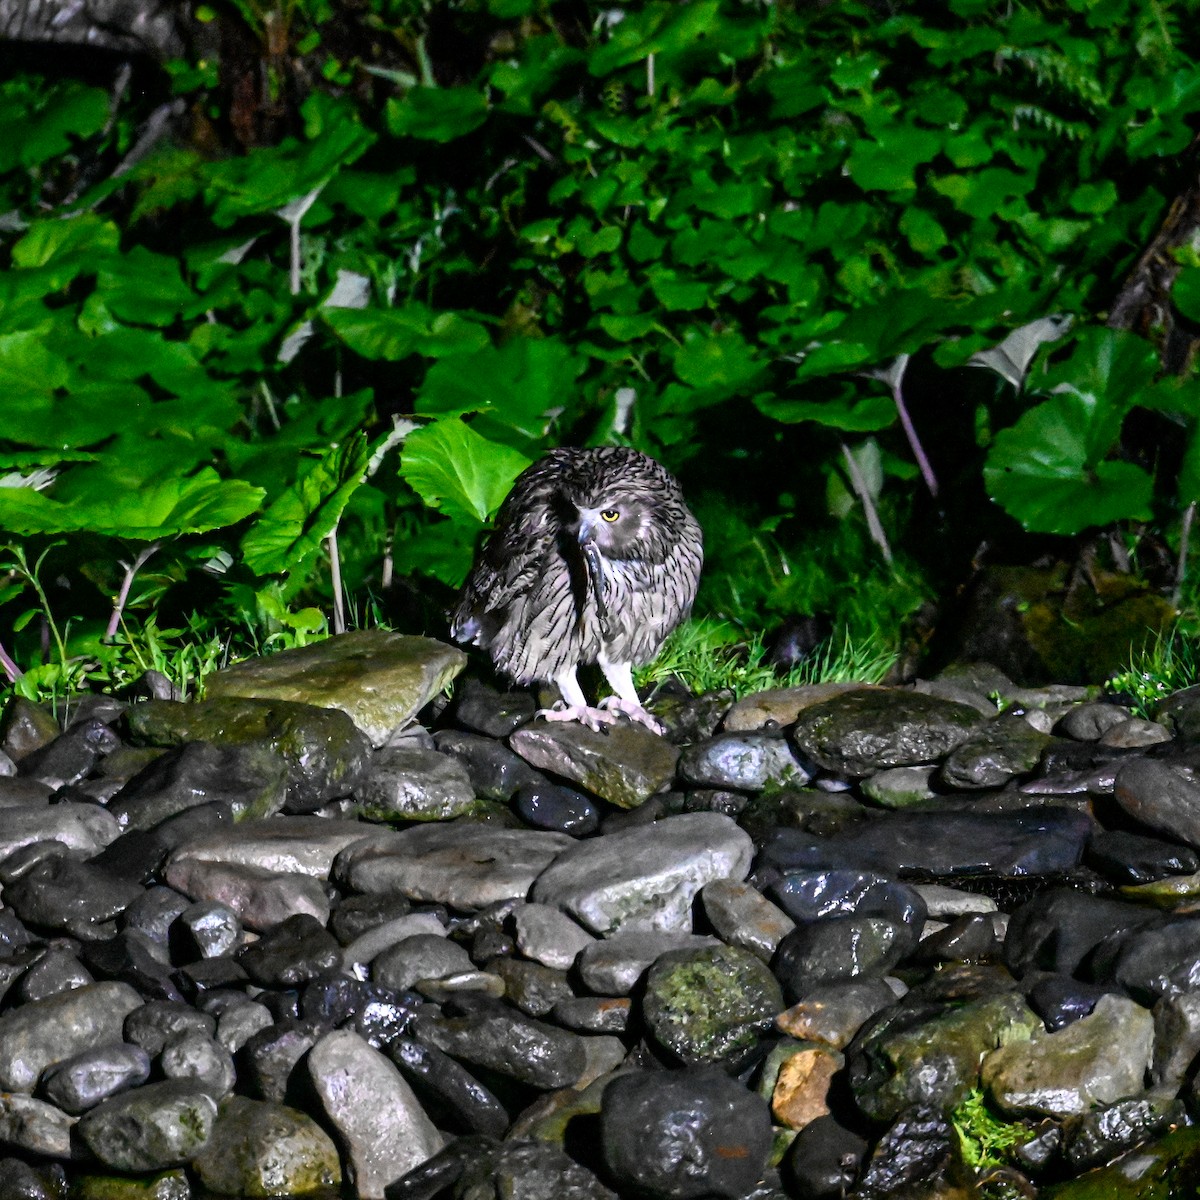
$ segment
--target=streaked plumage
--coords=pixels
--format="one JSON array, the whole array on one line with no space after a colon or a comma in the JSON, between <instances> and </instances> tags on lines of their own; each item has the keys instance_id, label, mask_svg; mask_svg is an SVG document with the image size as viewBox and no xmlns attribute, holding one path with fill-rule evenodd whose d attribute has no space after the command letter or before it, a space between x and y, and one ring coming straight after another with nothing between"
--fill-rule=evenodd
<instances>
[{"instance_id":1,"label":"streaked plumage","mask_svg":"<svg viewBox=\"0 0 1200 1200\"><path fill-rule=\"evenodd\" d=\"M517 682L554 681L567 707L546 716L580 720L594 728L615 719L614 709L652 726L657 724L641 706L632 682L632 667L651 661L670 632L690 613L703 560L701 532L674 478L655 460L625 447L554 450L520 474L497 516L496 527L478 554L452 617L451 636L487 649L499 670ZM587 705L576 678L577 666L598 663L616 694L599 709Z\"/></svg>"}]
</instances>

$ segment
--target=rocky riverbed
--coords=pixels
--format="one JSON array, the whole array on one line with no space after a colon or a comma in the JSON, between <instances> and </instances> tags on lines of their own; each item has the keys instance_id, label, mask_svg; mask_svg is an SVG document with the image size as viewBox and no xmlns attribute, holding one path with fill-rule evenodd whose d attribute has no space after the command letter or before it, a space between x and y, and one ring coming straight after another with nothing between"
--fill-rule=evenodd
<instances>
[{"instance_id":1,"label":"rocky riverbed","mask_svg":"<svg viewBox=\"0 0 1200 1200\"><path fill-rule=\"evenodd\" d=\"M1179 692L1150 721L1081 688L1023 689L982 663L904 688L812 687L734 698L666 691L654 702L668 735L623 722L606 734L535 719L532 696L501 693L465 675L460 651L426 639L365 632L234 668L212 679L205 702L179 704L150 676L136 698L78 697L60 720L23 700L10 701L0 723L0 1192L3 1199L350 1195L391 1199L783 1198L1170 1197L1199 1179L1200 1037L1200 693Z\"/></svg>"}]
</instances>

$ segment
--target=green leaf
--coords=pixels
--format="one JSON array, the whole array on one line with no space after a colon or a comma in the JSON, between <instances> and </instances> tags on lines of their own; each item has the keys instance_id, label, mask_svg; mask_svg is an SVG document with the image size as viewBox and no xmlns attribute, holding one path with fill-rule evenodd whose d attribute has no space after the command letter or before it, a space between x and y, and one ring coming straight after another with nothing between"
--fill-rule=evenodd
<instances>
[{"instance_id":1,"label":"green leaf","mask_svg":"<svg viewBox=\"0 0 1200 1200\"><path fill-rule=\"evenodd\" d=\"M480 126L487 119L488 107L484 96L477 88L467 86L447 88L417 86L410 89L402 98L392 97L387 101L386 110L387 127L392 134L445 143L467 134Z\"/></svg>"},{"instance_id":2,"label":"green leaf","mask_svg":"<svg viewBox=\"0 0 1200 1200\"><path fill-rule=\"evenodd\" d=\"M824 401L798 400L777 397L771 392L754 397L755 406L765 415L784 424L795 424L808 421L847 432L872 432L889 427L897 420L896 406L890 397L877 395L858 396L853 389L847 388L838 396Z\"/></svg>"},{"instance_id":3,"label":"green leaf","mask_svg":"<svg viewBox=\"0 0 1200 1200\"><path fill-rule=\"evenodd\" d=\"M154 253L141 246L135 246L126 254L112 256L98 274L97 289L107 307L120 319L131 323L164 327L171 325L182 314L200 311L207 305L183 282L177 259Z\"/></svg>"},{"instance_id":4,"label":"green leaf","mask_svg":"<svg viewBox=\"0 0 1200 1200\"><path fill-rule=\"evenodd\" d=\"M137 540L150 540L187 533L207 532L234 524L258 509L264 492L239 480L222 480L212 468L205 467L187 479L170 478L146 482L138 490L117 492L85 504L76 499L67 504L28 488L0 488L0 529L23 535L63 533L86 531Z\"/></svg>"},{"instance_id":5,"label":"green leaf","mask_svg":"<svg viewBox=\"0 0 1200 1200\"><path fill-rule=\"evenodd\" d=\"M322 318L341 341L363 357L374 360L399 361L414 353L436 358L447 355L468 354L480 351L491 343L484 327L454 312L444 311L436 313L419 302L411 301L400 309L322 309Z\"/></svg>"},{"instance_id":6,"label":"green leaf","mask_svg":"<svg viewBox=\"0 0 1200 1200\"><path fill-rule=\"evenodd\" d=\"M1104 180L1100 182L1083 184L1071 191L1068 202L1075 212L1092 215L1098 215L1109 211L1117 201L1117 192L1115 184L1110 180Z\"/></svg>"},{"instance_id":7,"label":"green leaf","mask_svg":"<svg viewBox=\"0 0 1200 1200\"><path fill-rule=\"evenodd\" d=\"M79 214L69 218L49 219L35 222L12 248L13 264L25 270L42 268L51 290L58 290L81 274L94 273L118 248L120 235L115 225L90 214Z\"/></svg>"},{"instance_id":8,"label":"green leaf","mask_svg":"<svg viewBox=\"0 0 1200 1200\"><path fill-rule=\"evenodd\" d=\"M941 148L944 135L916 127L896 125L882 130L874 130L876 134L884 133L885 140L860 140L856 142L846 165L851 178L864 190L879 190L891 192L913 190L916 185L914 173L917 166L932 160Z\"/></svg>"},{"instance_id":9,"label":"green leaf","mask_svg":"<svg viewBox=\"0 0 1200 1200\"><path fill-rule=\"evenodd\" d=\"M366 435L359 431L343 443L329 449L311 470L274 500L242 540L242 554L247 565L259 576L293 571L320 550L322 542L333 532L350 498L363 481L370 454Z\"/></svg>"},{"instance_id":10,"label":"green leaf","mask_svg":"<svg viewBox=\"0 0 1200 1200\"><path fill-rule=\"evenodd\" d=\"M759 360L753 348L737 330L729 329L713 335L694 327L686 332L683 344L676 349L674 357L675 374L684 383L699 388L720 388L731 391L749 387L758 379L765 369L765 365Z\"/></svg>"},{"instance_id":11,"label":"green leaf","mask_svg":"<svg viewBox=\"0 0 1200 1200\"><path fill-rule=\"evenodd\" d=\"M514 337L498 348L487 346L471 355L456 355L439 360L430 367L418 392L415 411L421 415L442 417L461 416L473 413L490 413L532 441L545 436L551 412L568 404L586 362L559 339Z\"/></svg>"},{"instance_id":12,"label":"green leaf","mask_svg":"<svg viewBox=\"0 0 1200 1200\"><path fill-rule=\"evenodd\" d=\"M0 120L13 136L0 140L0 173L5 173L18 166L33 167L69 150L76 139L88 138L102 131L110 118L109 95L104 89L85 86L73 81L54 86L45 102L32 109L15 97L6 97L0 108Z\"/></svg>"},{"instance_id":13,"label":"green leaf","mask_svg":"<svg viewBox=\"0 0 1200 1200\"><path fill-rule=\"evenodd\" d=\"M1180 271L1171 288L1171 298L1182 315L1193 321L1200 321L1200 267L1187 267Z\"/></svg>"},{"instance_id":14,"label":"green leaf","mask_svg":"<svg viewBox=\"0 0 1200 1200\"><path fill-rule=\"evenodd\" d=\"M1148 519L1151 514L1153 478L1133 463L1095 459L1098 447L1115 436L1111 414L1103 402L1087 392L1063 391L1026 412L1015 425L998 433L983 469L988 494L1029 531L1067 535L1122 519Z\"/></svg>"},{"instance_id":15,"label":"green leaf","mask_svg":"<svg viewBox=\"0 0 1200 1200\"><path fill-rule=\"evenodd\" d=\"M944 230L935 218L922 208L913 205L906 208L900 218L899 227L915 250L919 253L931 256L948 244L948 239Z\"/></svg>"},{"instance_id":16,"label":"green leaf","mask_svg":"<svg viewBox=\"0 0 1200 1200\"><path fill-rule=\"evenodd\" d=\"M532 462L513 448L487 441L458 417L433 422L408 434L401 457L401 475L430 507L441 510L449 516L484 522L495 512L510 489L516 476Z\"/></svg>"}]
</instances>

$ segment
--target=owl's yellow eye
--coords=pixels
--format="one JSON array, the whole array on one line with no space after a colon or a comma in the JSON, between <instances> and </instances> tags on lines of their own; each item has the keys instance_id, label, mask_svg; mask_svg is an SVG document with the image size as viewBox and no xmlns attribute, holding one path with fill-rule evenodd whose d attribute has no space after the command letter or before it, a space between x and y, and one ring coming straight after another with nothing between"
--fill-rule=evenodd
<instances>
[{"instance_id":1,"label":"owl's yellow eye","mask_svg":"<svg viewBox=\"0 0 1200 1200\"><path fill-rule=\"evenodd\" d=\"M609 523L614 523L620 518L620 510L612 509L601 510L600 515L603 520Z\"/></svg>"}]
</instances>

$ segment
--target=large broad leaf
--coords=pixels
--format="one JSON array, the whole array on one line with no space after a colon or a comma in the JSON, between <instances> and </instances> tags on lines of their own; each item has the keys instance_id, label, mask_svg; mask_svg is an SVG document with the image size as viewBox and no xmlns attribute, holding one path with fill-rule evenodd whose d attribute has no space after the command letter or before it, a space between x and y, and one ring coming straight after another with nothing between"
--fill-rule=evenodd
<instances>
[{"instance_id":1,"label":"large broad leaf","mask_svg":"<svg viewBox=\"0 0 1200 1200\"><path fill-rule=\"evenodd\" d=\"M396 309L323 309L323 318L339 339L356 352L369 359L397 361L415 353L436 358L452 354L469 354L480 351L491 343L484 326L452 312L435 313L420 302L409 302L405 307Z\"/></svg>"},{"instance_id":2,"label":"large broad leaf","mask_svg":"<svg viewBox=\"0 0 1200 1200\"><path fill-rule=\"evenodd\" d=\"M484 95L474 87L459 87L445 88L418 86L412 88L401 98L388 99L386 110L387 126L392 134L439 142L448 142L474 130L486 120L488 109Z\"/></svg>"},{"instance_id":3,"label":"large broad leaf","mask_svg":"<svg viewBox=\"0 0 1200 1200\"><path fill-rule=\"evenodd\" d=\"M897 414L896 406L890 396L873 395L861 396L854 389L846 388L836 397L826 400L803 400L782 398L766 393L754 397L754 402L759 411L770 418L785 424L795 424L808 421L847 432L871 432L886 428L895 422Z\"/></svg>"},{"instance_id":4,"label":"large broad leaf","mask_svg":"<svg viewBox=\"0 0 1200 1200\"><path fill-rule=\"evenodd\" d=\"M1200 267L1189 267L1180 271L1171 288L1171 297L1179 311L1190 320L1200 323Z\"/></svg>"},{"instance_id":5,"label":"large broad leaf","mask_svg":"<svg viewBox=\"0 0 1200 1200\"><path fill-rule=\"evenodd\" d=\"M318 464L294 485L281 494L247 533L242 542L243 557L247 565L259 575L282 573L293 570L319 550L323 540L332 533L353 493L362 484L371 452L365 434L360 432L326 452Z\"/></svg>"},{"instance_id":6,"label":"large broad leaf","mask_svg":"<svg viewBox=\"0 0 1200 1200\"><path fill-rule=\"evenodd\" d=\"M1065 390L1025 413L1015 425L998 434L984 466L984 480L990 496L1030 531L1068 535L1123 519L1149 519L1154 481L1145 471L1130 463L1096 459L1096 449L1112 432L1112 415L1093 394Z\"/></svg>"},{"instance_id":7,"label":"large broad leaf","mask_svg":"<svg viewBox=\"0 0 1200 1200\"><path fill-rule=\"evenodd\" d=\"M590 55L589 70L594 76L602 76L629 64L642 61L649 55L677 52L693 47L698 40L711 35L720 19L720 0L696 0L688 4L653 2L639 12L616 10L623 18L614 26L609 41Z\"/></svg>"},{"instance_id":8,"label":"large broad leaf","mask_svg":"<svg viewBox=\"0 0 1200 1200\"><path fill-rule=\"evenodd\" d=\"M530 460L512 448L488 441L459 418L448 418L409 433L401 458L401 475L428 505L451 515L484 522L493 514L508 493L516 476L530 464Z\"/></svg>"},{"instance_id":9,"label":"large broad leaf","mask_svg":"<svg viewBox=\"0 0 1200 1200\"><path fill-rule=\"evenodd\" d=\"M25 270L41 270L50 291L60 289L79 275L95 272L118 248L120 235L115 225L92 214L82 213L67 218L47 219L35 222L12 248L13 264Z\"/></svg>"},{"instance_id":10,"label":"large broad leaf","mask_svg":"<svg viewBox=\"0 0 1200 1200\"><path fill-rule=\"evenodd\" d=\"M675 351L674 366L676 376L684 383L699 388L718 388L732 391L750 387L764 373L765 365L745 338L733 328L712 335L699 329L692 329L685 332L683 344Z\"/></svg>"},{"instance_id":11,"label":"large broad leaf","mask_svg":"<svg viewBox=\"0 0 1200 1200\"><path fill-rule=\"evenodd\" d=\"M48 534L86 531L139 540L151 540L180 534L206 532L233 524L258 510L264 492L239 480L222 480L212 468L204 468L188 479L169 478L145 483L137 490L121 491L85 504L76 499L67 504L28 488L0 488L0 529L21 535Z\"/></svg>"},{"instance_id":12,"label":"large broad leaf","mask_svg":"<svg viewBox=\"0 0 1200 1200\"><path fill-rule=\"evenodd\" d=\"M60 357L47 348L45 330L30 330L0 335L0 436L14 436L9 430L5 410L10 409L17 415L22 406L36 398L36 403L45 403L53 392L65 384L69 374L68 364ZM47 429L46 434L53 436L54 431Z\"/></svg>"},{"instance_id":13,"label":"large broad leaf","mask_svg":"<svg viewBox=\"0 0 1200 1200\"><path fill-rule=\"evenodd\" d=\"M156 254L140 246L135 246L127 254L111 255L98 274L97 289L106 306L119 318L130 323L163 327L171 325L181 314L190 315L203 310L208 303L183 282L176 258Z\"/></svg>"},{"instance_id":14,"label":"large broad leaf","mask_svg":"<svg viewBox=\"0 0 1200 1200\"><path fill-rule=\"evenodd\" d=\"M916 185L914 174L916 167L933 159L941 148L945 136L930 130L899 124L874 130L876 139L857 141L845 166L849 175L863 190L912 191Z\"/></svg>"},{"instance_id":15,"label":"large broad leaf","mask_svg":"<svg viewBox=\"0 0 1200 1200\"><path fill-rule=\"evenodd\" d=\"M0 140L0 172L6 173L16 166L34 166L69 150L74 139L89 137L100 132L110 120L110 97L105 89L85 86L75 81L55 86L41 110L32 112L23 97L6 96L0 106L0 120L11 135Z\"/></svg>"},{"instance_id":16,"label":"large broad leaf","mask_svg":"<svg viewBox=\"0 0 1200 1200\"><path fill-rule=\"evenodd\" d=\"M489 346L472 355L457 355L439 360L428 370L417 397L416 412L428 416L458 416L473 413L488 413L532 440L544 436L551 411L569 407L574 397L575 382L587 363L560 340L517 337L496 348Z\"/></svg>"},{"instance_id":17,"label":"large broad leaf","mask_svg":"<svg viewBox=\"0 0 1200 1200\"><path fill-rule=\"evenodd\" d=\"M1071 315L1051 315L1038 318L1014 330L994 347L974 353L968 361L970 365L988 368L999 374L1015 388L1020 389L1033 358L1042 344L1058 340L1066 334L1072 322Z\"/></svg>"}]
</instances>

